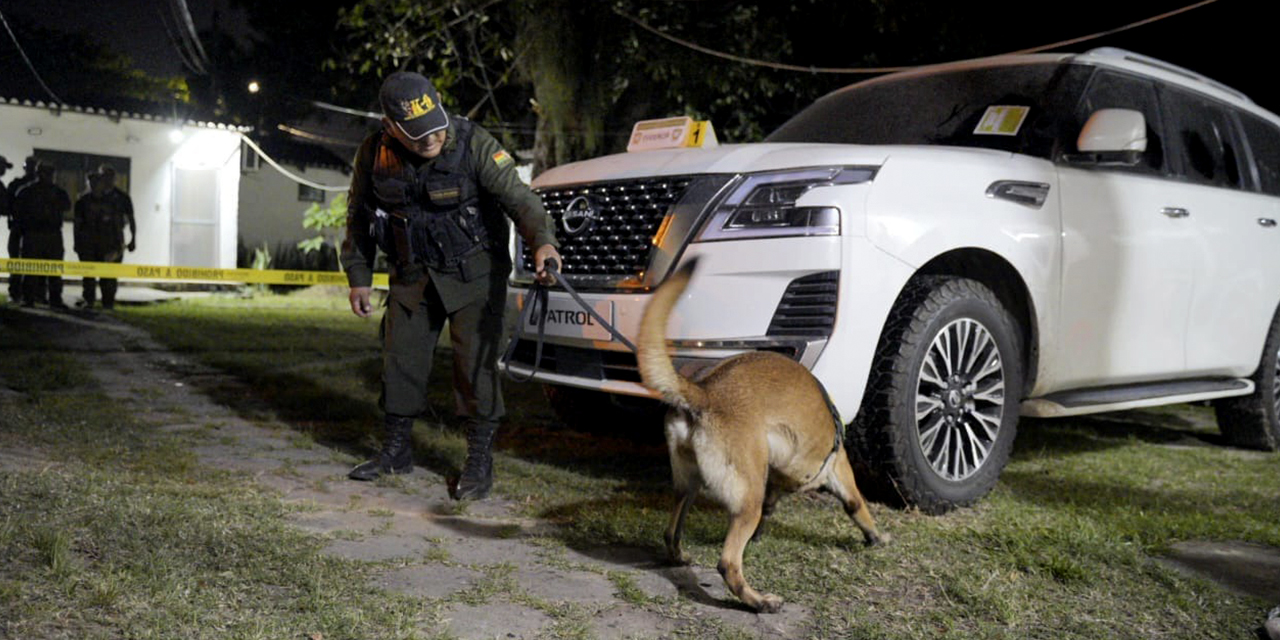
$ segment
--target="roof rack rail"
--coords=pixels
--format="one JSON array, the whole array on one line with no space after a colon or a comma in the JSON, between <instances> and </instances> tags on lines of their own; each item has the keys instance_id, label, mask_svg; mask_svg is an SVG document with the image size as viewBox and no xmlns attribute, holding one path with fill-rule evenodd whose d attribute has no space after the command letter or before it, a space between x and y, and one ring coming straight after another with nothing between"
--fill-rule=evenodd
<instances>
[{"instance_id":1,"label":"roof rack rail","mask_svg":"<svg viewBox=\"0 0 1280 640\"><path fill-rule=\"evenodd\" d=\"M1171 63L1116 47L1099 47L1088 50L1084 54L1090 56L1119 58L1148 66L1179 75L1191 80L1208 85L1232 95L1246 102L1253 102L1246 94L1229 86L1198 73Z\"/></svg>"}]
</instances>

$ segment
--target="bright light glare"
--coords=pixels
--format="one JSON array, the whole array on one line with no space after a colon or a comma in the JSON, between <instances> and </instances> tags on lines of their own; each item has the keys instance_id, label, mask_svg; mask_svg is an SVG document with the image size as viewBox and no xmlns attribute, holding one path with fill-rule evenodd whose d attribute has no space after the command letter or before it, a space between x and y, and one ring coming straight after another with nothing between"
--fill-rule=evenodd
<instances>
[{"instance_id":1,"label":"bright light glare","mask_svg":"<svg viewBox=\"0 0 1280 640\"><path fill-rule=\"evenodd\" d=\"M175 128L169 132L169 137L170 141L176 144L182 142L185 136L182 130Z\"/></svg>"},{"instance_id":2,"label":"bright light glare","mask_svg":"<svg viewBox=\"0 0 1280 640\"><path fill-rule=\"evenodd\" d=\"M258 81L254 80L249 82L247 88L250 93L255 94L260 91L261 87Z\"/></svg>"}]
</instances>

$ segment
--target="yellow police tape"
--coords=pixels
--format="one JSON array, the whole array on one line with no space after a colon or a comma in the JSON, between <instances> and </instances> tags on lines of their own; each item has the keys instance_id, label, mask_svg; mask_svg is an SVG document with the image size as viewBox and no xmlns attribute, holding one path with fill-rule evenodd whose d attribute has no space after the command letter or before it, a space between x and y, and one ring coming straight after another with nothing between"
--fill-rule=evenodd
<instances>
[{"instance_id":1,"label":"yellow police tape","mask_svg":"<svg viewBox=\"0 0 1280 640\"><path fill-rule=\"evenodd\" d=\"M22 275L67 277L72 276L149 281L170 281L302 285L348 285L346 273L338 272L210 268L198 267L142 265L95 262L75 262L29 259L0 259L0 273L5 272ZM374 274L374 286L387 287L388 279L386 274Z\"/></svg>"}]
</instances>

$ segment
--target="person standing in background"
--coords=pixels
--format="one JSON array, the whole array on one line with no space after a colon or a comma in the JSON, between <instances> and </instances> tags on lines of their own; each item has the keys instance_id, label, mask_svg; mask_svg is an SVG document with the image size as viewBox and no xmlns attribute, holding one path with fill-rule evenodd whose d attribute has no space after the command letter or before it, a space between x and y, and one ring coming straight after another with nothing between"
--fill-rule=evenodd
<instances>
[{"instance_id":1,"label":"person standing in background","mask_svg":"<svg viewBox=\"0 0 1280 640\"><path fill-rule=\"evenodd\" d=\"M91 191L78 199L75 205L73 228L74 250L81 261L121 263L126 250L133 251L136 247L136 226L131 198L115 185L116 174L113 167L104 163L97 172L89 176ZM118 282L115 278L96 279L86 276L83 281L83 296L81 306L91 309L96 299L96 290L100 284L102 296L102 307L108 310L113 309ZM129 231L129 242L125 243L124 229L127 224Z\"/></svg>"},{"instance_id":2,"label":"person standing in background","mask_svg":"<svg viewBox=\"0 0 1280 640\"><path fill-rule=\"evenodd\" d=\"M17 224L22 235L21 258L53 260L62 260L64 256L64 245L62 236L63 216L70 208L70 200L66 191L54 184L55 167L51 164L42 161L36 168L37 180L22 186L17 192L14 200ZM47 292L48 305L53 309L67 309L62 297L63 284L61 276L25 276L23 280L23 307L31 307Z\"/></svg>"},{"instance_id":3,"label":"person standing in background","mask_svg":"<svg viewBox=\"0 0 1280 640\"><path fill-rule=\"evenodd\" d=\"M28 156L24 162L24 174L13 180L5 189L9 203L9 218L7 222L9 233L7 244L8 257L13 258L21 258L21 246L22 234L16 223L16 205L15 200L17 191L27 184L35 181L37 160L34 156ZM17 304L23 301L22 274L10 274L8 291L10 303Z\"/></svg>"}]
</instances>

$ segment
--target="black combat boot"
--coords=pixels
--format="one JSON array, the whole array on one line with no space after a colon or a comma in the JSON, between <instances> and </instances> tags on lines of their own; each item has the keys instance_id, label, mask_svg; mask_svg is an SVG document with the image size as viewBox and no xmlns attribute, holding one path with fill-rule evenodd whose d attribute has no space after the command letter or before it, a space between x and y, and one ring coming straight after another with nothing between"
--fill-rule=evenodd
<instances>
[{"instance_id":1,"label":"black combat boot","mask_svg":"<svg viewBox=\"0 0 1280 640\"><path fill-rule=\"evenodd\" d=\"M385 428L386 434L382 449L374 458L355 467L349 474L350 479L365 481L374 480L385 474L409 474L412 470L411 448L413 417L386 415L385 420Z\"/></svg>"},{"instance_id":2,"label":"black combat boot","mask_svg":"<svg viewBox=\"0 0 1280 640\"><path fill-rule=\"evenodd\" d=\"M455 500L480 500L488 496L493 483L491 446L499 423L492 421L470 420L467 426L467 456L453 496Z\"/></svg>"}]
</instances>

